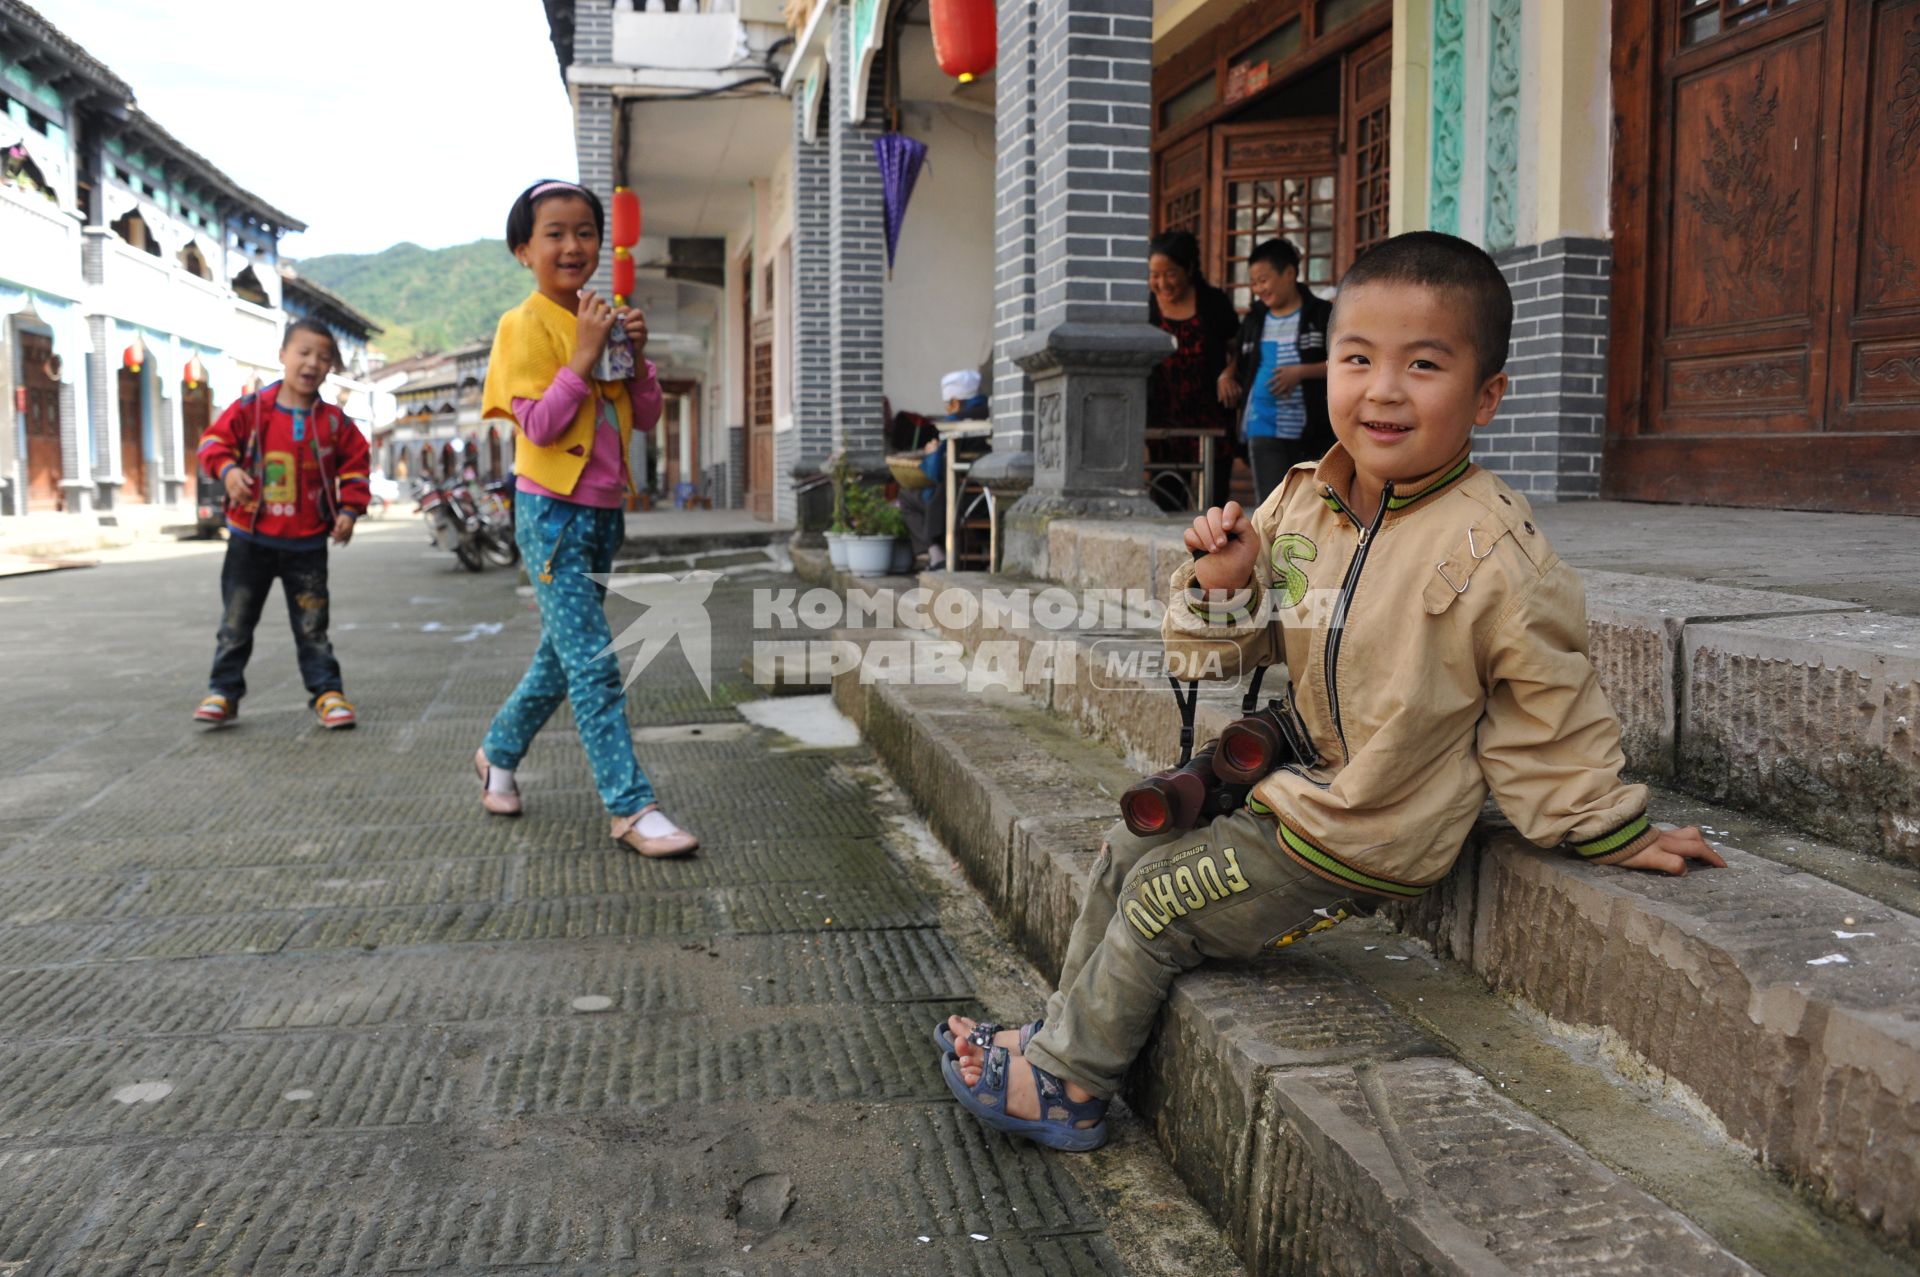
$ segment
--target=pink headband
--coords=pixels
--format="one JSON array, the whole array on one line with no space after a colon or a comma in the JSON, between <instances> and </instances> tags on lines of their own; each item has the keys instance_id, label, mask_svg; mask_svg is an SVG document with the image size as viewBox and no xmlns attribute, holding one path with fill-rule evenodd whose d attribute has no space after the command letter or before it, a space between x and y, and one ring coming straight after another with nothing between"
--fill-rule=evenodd
<instances>
[{"instance_id":1,"label":"pink headband","mask_svg":"<svg viewBox=\"0 0 1920 1277\"><path fill-rule=\"evenodd\" d=\"M559 190L565 190L584 193L582 188L576 184L559 180L555 180L540 184L528 192L529 202L544 194Z\"/></svg>"}]
</instances>

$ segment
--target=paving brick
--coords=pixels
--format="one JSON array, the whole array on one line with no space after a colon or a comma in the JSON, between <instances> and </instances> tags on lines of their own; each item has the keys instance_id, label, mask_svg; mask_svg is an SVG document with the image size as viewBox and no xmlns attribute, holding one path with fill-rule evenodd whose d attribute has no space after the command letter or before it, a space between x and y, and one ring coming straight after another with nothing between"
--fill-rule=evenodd
<instances>
[{"instance_id":1,"label":"paving brick","mask_svg":"<svg viewBox=\"0 0 1920 1277\"><path fill-rule=\"evenodd\" d=\"M444 1033L416 1031L381 1038L301 1036L249 1041L153 1040L137 1043L40 1044L0 1048L0 1123L15 1139L127 1136L416 1124L436 1121L453 1095L454 1071ZM288 1100L287 1092L311 1089L311 1100Z\"/></svg>"}]
</instances>

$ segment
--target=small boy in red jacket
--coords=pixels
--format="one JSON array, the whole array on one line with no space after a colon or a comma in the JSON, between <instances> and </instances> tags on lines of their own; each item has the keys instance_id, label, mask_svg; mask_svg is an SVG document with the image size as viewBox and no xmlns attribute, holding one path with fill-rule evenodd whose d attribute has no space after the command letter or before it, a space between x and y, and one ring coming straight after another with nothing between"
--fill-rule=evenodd
<instances>
[{"instance_id":1,"label":"small boy in red jacket","mask_svg":"<svg viewBox=\"0 0 1920 1277\"><path fill-rule=\"evenodd\" d=\"M325 729L353 728L356 713L343 694L341 671L327 635L329 602L327 539L346 545L369 501L369 452L366 440L338 408L317 398L324 376L342 366L332 333L316 320L298 319L289 326L281 350L284 379L233 403L203 436L196 453L199 467L226 486L229 542L221 579L223 610L208 692L192 715L197 722L217 726L232 722L245 691L244 671L252 650L254 632L274 580L280 580L287 603L299 665L315 713Z\"/></svg>"}]
</instances>

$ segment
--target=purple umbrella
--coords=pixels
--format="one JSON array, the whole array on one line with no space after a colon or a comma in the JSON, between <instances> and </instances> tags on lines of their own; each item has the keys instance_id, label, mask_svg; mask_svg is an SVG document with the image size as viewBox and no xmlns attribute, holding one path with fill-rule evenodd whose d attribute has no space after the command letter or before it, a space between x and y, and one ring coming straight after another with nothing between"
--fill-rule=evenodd
<instances>
[{"instance_id":1,"label":"purple umbrella","mask_svg":"<svg viewBox=\"0 0 1920 1277\"><path fill-rule=\"evenodd\" d=\"M927 146L901 133L885 133L876 138L874 144L877 161L882 174L887 254L890 278L905 211L927 152Z\"/></svg>"}]
</instances>

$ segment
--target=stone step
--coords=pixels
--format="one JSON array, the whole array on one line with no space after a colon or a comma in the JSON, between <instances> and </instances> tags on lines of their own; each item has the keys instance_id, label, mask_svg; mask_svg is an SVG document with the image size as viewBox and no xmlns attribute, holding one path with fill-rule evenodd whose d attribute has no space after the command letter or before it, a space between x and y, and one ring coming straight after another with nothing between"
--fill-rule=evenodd
<instances>
[{"instance_id":1,"label":"stone step","mask_svg":"<svg viewBox=\"0 0 1920 1277\"><path fill-rule=\"evenodd\" d=\"M1184 1179L1227 1230L1252 1271L1351 1273L1831 1274L1913 1273L1908 1258L1887 1253L1869 1231L1839 1224L1702 1122L1613 1079L1580 1053L1596 1046L1557 1034L1380 919L1361 919L1253 963L1211 964L1180 978L1128 1096ZM1137 775L1114 751L1086 742L1067 722L1011 692L866 680L857 669L835 679L835 694L1019 942L1048 976L1056 974L1100 838L1112 824L1116 794ZM926 641L927 634L867 632L848 636L868 643ZM1033 1012L1026 1006L990 1008L1007 1018Z\"/></svg>"},{"instance_id":2,"label":"stone step","mask_svg":"<svg viewBox=\"0 0 1920 1277\"><path fill-rule=\"evenodd\" d=\"M1920 866L1920 619L1865 611L1848 602L1654 577L1586 570L1591 657L1625 727L1624 743L1631 768L1698 797L1779 817L1872 855ZM1048 574L1066 587L1138 590L1163 601L1175 567L1189 558L1177 524L1059 520L1049 526Z\"/></svg>"},{"instance_id":3,"label":"stone step","mask_svg":"<svg viewBox=\"0 0 1920 1277\"><path fill-rule=\"evenodd\" d=\"M1603 1033L1635 1062L1691 1096L1737 1139L1838 1209L1874 1222L1889 1236L1920 1246L1920 917L1920 873L1881 861L1877 875L1829 871L1844 855L1813 846L1776 860L1719 839L1730 867L1675 880L1623 870L1597 869L1541 853L1491 818L1478 826L1454 874L1421 901L1389 910L1401 927L1558 1022ZM1138 772L1171 764L1178 753L1178 713L1164 680L1124 676L1096 658L1121 643L1143 653L1158 650L1155 633L1078 623L1048 628L1073 610L1033 607L1024 625L1017 610L990 607L990 591L1017 590L1017 581L974 574L927 574L922 582L949 602L925 612L935 628L920 637L945 639L1020 675L1030 696L1074 734L1112 747ZM1236 687L1206 687L1196 712L1197 740L1215 736L1240 710ZM1722 832L1752 822L1696 801L1688 817Z\"/></svg>"}]
</instances>

